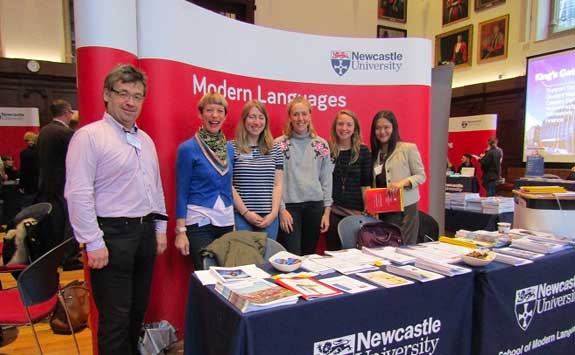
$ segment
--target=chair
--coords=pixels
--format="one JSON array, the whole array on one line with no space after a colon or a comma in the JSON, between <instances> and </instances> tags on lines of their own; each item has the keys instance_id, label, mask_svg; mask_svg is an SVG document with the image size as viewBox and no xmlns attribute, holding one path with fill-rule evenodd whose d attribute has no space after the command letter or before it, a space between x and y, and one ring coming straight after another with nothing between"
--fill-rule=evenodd
<instances>
[{"instance_id":1,"label":"chair","mask_svg":"<svg viewBox=\"0 0 575 355\"><path fill-rule=\"evenodd\" d=\"M80 354L78 343L70 322L68 311L66 304L60 292L58 268L66 251L73 239L69 238L40 257L22 271L17 281L17 288L0 291L0 324L7 325L20 325L29 324L32 328L39 354L43 353L34 324L49 316L54 310L59 301L64 308L68 322L75 344L77 353Z\"/></svg>"},{"instance_id":2,"label":"chair","mask_svg":"<svg viewBox=\"0 0 575 355\"><path fill-rule=\"evenodd\" d=\"M341 243L342 249L356 248L357 244L357 236L360 229L365 223L379 222L380 220L368 216L362 215L352 215L344 218L340 221L337 227L338 233Z\"/></svg>"},{"instance_id":3,"label":"chair","mask_svg":"<svg viewBox=\"0 0 575 355\"><path fill-rule=\"evenodd\" d=\"M418 243L429 242L438 240L439 236L439 225L437 221L430 215L422 211L419 211L419 218L418 239Z\"/></svg>"},{"instance_id":4,"label":"chair","mask_svg":"<svg viewBox=\"0 0 575 355\"><path fill-rule=\"evenodd\" d=\"M265 252L263 257L265 261L278 252L286 250L280 243L272 239L267 238L266 243L266 247ZM203 270L208 270L212 266L218 266L216 259L205 255L202 259L202 266Z\"/></svg>"},{"instance_id":5,"label":"chair","mask_svg":"<svg viewBox=\"0 0 575 355\"><path fill-rule=\"evenodd\" d=\"M10 272L17 279L19 272L25 269L32 261L30 250L32 248L38 243L37 226L40 221L51 212L52 206L50 203L39 203L30 206L20 211L13 219L14 225L17 226L23 221L29 218L33 218L36 222L36 224L25 222L23 226L26 230L26 238L22 244L24 254L28 257L26 263L15 263L4 265L0 265L0 273ZM5 240L7 246L7 250L10 249L8 255L16 253L16 243L12 239L11 241ZM0 256L5 263L9 261L5 254L5 245L0 242ZM0 290L3 288L0 282Z\"/></svg>"}]
</instances>

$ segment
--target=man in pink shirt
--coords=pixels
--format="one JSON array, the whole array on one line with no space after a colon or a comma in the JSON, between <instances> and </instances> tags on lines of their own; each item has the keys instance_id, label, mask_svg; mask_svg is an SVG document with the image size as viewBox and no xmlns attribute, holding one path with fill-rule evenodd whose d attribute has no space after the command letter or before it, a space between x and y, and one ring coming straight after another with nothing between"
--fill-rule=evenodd
<instances>
[{"instance_id":1,"label":"man in pink shirt","mask_svg":"<svg viewBox=\"0 0 575 355\"><path fill-rule=\"evenodd\" d=\"M71 140L66 160L66 179L65 194L75 238L85 246L91 277L92 293L99 312L98 347L99 355L138 354L137 344L149 298L155 257L166 249L166 237L167 217L155 145L149 136L134 123L140 114L146 93L146 78L144 73L130 65L118 65L105 78L103 97L106 107L103 118L78 130Z\"/></svg>"}]
</instances>

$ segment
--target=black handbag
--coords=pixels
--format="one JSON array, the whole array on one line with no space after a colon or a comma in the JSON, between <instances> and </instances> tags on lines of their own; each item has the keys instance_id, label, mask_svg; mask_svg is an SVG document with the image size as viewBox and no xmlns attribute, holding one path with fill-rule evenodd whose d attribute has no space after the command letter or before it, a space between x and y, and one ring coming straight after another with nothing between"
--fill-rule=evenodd
<instances>
[{"instance_id":1,"label":"black handbag","mask_svg":"<svg viewBox=\"0 0 575 355\"><path fill-rule=\"evenodd\" d=\"M379 222L365 223L360 229L358 233L357 243L360 250L363 247L373 248L378 247L383 247L387 246L396 247L403 245L403 239L400 227L394 224L381 221Z\"/></svg>"}]
</instances>

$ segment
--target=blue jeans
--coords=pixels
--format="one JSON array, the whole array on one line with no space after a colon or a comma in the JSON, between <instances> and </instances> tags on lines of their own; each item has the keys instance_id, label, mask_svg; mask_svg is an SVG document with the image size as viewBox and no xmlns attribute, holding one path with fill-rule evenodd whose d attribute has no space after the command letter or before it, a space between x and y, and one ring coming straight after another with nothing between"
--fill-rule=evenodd
<instances>
[{"instance_id":1,"label":"blue jeans","mask_svg":"<svg viewBox=\"0 0 575 355\"><path fill-rule=\"evenodd\" d=\"M276 240L278 232L279 223L279 219L276 217L272 223L267 227L262 229L255 226L251 224L243 217L238 213L234 211L235 230L239 231L243 230L246 231L265 232L270 239Z\"/></svg>"},{"instance_id":2,"label":"blue jeans","mask_svg":"<svg viewBox=\"0 0 575 355\"><path fill-rule=\"evenodd\" d=\"M494 180L486 183L485 187L486 191L486 196L489 197L496 196L496 181Z\"/></svg>"}]
</instances>

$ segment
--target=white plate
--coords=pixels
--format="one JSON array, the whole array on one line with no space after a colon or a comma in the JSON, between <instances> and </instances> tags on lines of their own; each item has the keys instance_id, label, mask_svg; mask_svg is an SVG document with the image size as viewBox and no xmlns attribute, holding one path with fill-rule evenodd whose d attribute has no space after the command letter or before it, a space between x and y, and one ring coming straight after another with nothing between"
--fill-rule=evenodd
<instances>
[{"instance_id":1,"label":"white plate","mask_svg":"<svg viewBox=\"0 0 575 355\"><path fill-rule=\"evenodd\" d=\"M462 255L462 260L467 264L471 266L484 266L492 262L495 258L495 253L491 252L488 252L488 256L484 259L481 259L474 257L466 255Z\"/></svg>"},{"instance_id":2,"label":"white plate","mask_svg":"<svg viewBox=\"0 0 575 355\"><path fill-rule=\"evenodd\" d=\"M281 251L271 256L268 260L277 270L284 272L291 272L297 270L302 264L302 258L294 254L290 253L286 251ZM278 263L274 260L281 259L286 260L291 258L298 261L292 264L286 264Z\"/></svg>"}]
</instances>

